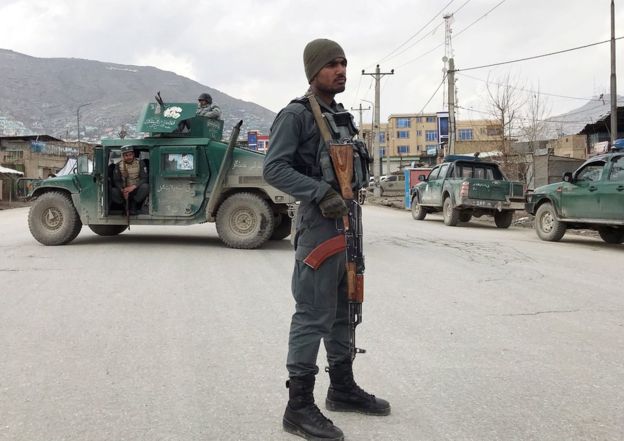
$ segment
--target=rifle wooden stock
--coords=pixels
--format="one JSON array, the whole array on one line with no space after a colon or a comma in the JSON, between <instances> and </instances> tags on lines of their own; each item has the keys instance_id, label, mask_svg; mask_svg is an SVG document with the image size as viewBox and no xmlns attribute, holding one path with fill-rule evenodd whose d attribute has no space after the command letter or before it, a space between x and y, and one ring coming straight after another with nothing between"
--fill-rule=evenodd
<instances>
[{"instance_id":1,"label":"rifle wooden stock","mask_svg":"<svg viewBox=\"0 0 624 441\"><path fill-rule=\"evenodd\" d=\"M353 148L352 144L340 144L330 143L329 148L329 153L332 160L334 171L340 187L341 194L344 199L351 200L353 199L352 181L353 173Z\"/></svg>"},{"instance_id":2,"label":"rifle wooden stock","mask_svg":"<svg viewBox=\"0 0 624 441\"><path fill-rule=\"evenodd\" d=\"M330 143L328 149L332 162L334 170L340 189L342 198L348 201L353 200L354 196L352 188L353 168L353 148L352 144L344 144ZM361 302L363 297L363 291L357 287L363 287L363 282L358 284L358 277L355 262L347 257L347 272L348 300L354 302ZM351 230L349 216L344 216L343 221L345 232ZM359 279L363 279L363 275L359 275Z\"/></svg>"}]
</instances>

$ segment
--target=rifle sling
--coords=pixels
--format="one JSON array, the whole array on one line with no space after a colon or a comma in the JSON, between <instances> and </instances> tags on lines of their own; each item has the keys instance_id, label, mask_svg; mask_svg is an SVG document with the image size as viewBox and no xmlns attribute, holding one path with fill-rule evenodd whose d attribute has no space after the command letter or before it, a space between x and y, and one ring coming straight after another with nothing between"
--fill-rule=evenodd
<instances>
[{"instance_id":1,"label":"rifle sling","mask_svg":"<svg viewBox=\"0 0 624 441\"><path fill-rule=\"evenodd\" d=\"M329 130L327 121L323 118L321 110L315 95L310 92L306 95L309 100L313 115L321 133L321 135L329 147L329 143L333 140Z\"/></svg>"},{"instance_id":2,"label":"rifle sling","mask_svg":"<svg viewBox=\"0 0 624 441\"><path fill-rule=\"evenodd\" d=\"M346 240L344 234L340 234L329 239L323 242L313 249L304 260L304 263L312 268L312 269L317 270L322 264L326 260L330 257L346 249Z\"/></svg>"}]
</instances>

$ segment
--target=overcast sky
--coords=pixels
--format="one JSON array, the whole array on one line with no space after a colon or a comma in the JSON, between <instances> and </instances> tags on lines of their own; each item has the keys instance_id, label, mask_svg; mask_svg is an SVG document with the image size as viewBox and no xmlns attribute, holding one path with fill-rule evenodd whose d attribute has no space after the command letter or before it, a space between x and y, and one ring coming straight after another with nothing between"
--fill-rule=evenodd
<instances>
[{"instance_id":1,"label":"overcast sky","mask_svg":"<svg viewBox=\"0 0 624 441\"><path fill-rule=\"evenodd\" d=\"M275 111L306 91L307 85L302 64L302 49L309 40L320 37L334 39L342 45L349 60L347 91L336 98L349 108L375 100L372 76L362 76L361 71L373 72L378 62L383 73L395 69L395 75L384 77L381 83L381 121L393 113L435 112L443 109L442 88L425 107L443 78L444 34L443 12L454 13L452 42L456 67L461 69L558 51L610 39L610 0L361 0L357 1L293 0L240 1L154 0L0 0L0 47L38 57L70 57L133 65L149 65L175 72L238 98L254 102ZM546 96L551 116L579 107L588 99L601 93L609 94L610 54L609 43L542 59L458 73L457 90L459 105L476 111L459 110L461 119L485 117L477 111L487 109L486 78L496 81L508 74L527 89L540 89L544 94L561 95L573 98ZM624 36L624 1L616 0L616 36ZM623 72L624 40L618 40L618 72ZM370 121L371 112L364 112L364 121ZM624 89L619 73L619 88Z\"/></svg>"}]
</instances>

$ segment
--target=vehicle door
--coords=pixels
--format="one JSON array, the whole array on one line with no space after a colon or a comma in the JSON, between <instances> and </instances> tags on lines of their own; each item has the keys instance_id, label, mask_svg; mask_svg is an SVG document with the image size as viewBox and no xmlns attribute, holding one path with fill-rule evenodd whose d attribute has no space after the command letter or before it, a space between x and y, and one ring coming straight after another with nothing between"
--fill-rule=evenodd
<instances>
[{"instance_id":1,"label":"vehicle door","mask_svg":"<svg viewBox=\"0 0 624 441\"><path fill-rule=\"evenodd\" d=\"M436 166L431 172L428 177L420 196L422 204L427 205L431 205L431 183L435 181L439 175L440 167Z\"/></svg>"},{"instance_id":2,"label":"vehicle door","mask_svg":"<svg viewBox=\"0 0 624 441\"><path fill-rule=\"evenodd\" d=\"M608 172L608 176L603 176L603 178L598 184L598 190L600 201L600 217L604 219L624 221L624 155L612 157L610 167Z\"/></svg>"},{"instance_id":3,"label":"vehicle door","mask_svg":"<svg viewBox=\"0 0 624 441\"><path fill-rule=\"evenodd\" d=\"M449 163L445 163L440 166L439 173L436 179L431 183L430 188L431 204L437 206L441 206L443 201L442 202L442 197L443 187L448 169L449 167Z\"/></svg>"},{"instance_id":4,"label":"vehicle door","mask_svg":"<svg viewBox=\"0 0 624 441\"><path fill-rule=\"evenodd\" d=\"M595 218L600 208L598 189L598 184L602 177L605 166L605 161L596 161L587 164L576 172L571 183L565 183L562 185L561 200L561 209L563 218L576 219L590 219Z\"/></svg>"},{"instance_id":5,"label":"vehicle door","mask_svg":"<svg viewBox=\"0 0 624 441\"><path fill-rule=\"evenodd\" d=\"M152 150L151 159L152 178L150 182L152 199L152 214L158 216L192 216L198 213L204 201L207 186L211 173L206 156L202 154L203 150L197 146L160 146Z\"/></svg>"}]
</instances>

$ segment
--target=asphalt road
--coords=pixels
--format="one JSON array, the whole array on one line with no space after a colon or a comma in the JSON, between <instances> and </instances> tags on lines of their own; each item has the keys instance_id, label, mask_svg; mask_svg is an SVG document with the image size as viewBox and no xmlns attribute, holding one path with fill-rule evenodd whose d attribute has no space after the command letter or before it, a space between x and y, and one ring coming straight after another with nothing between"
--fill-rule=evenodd
<instances>
[{"instance_id":1,"label":"asphalt road","mask_svg":"<svg viewBox=\"0 0 624 441\"><path fill-rule=\"evenodd\" d=\"M28 234L26 208L0 211L0 440L22 441L221 440L296 440L281 430L281 416L287 399L285 361L288 327L293 304L289 285L294 256L286 239L255 251L230 250L220 243L213 224L184 227L135 227L115 238L98 237L86 227L71 245L46 248ZM356 359L356 379L365 389L389 400L394 408L389 418L326 412L351 440L623 440L624 436L624 293L622 282L624 247L604 244L598 239L567 234L561 243L542 243L531 229L513 228L504 231L478 222L454 228L444 226L438 215L415 222L407 211L368 205L364 206L367 266L362 325L358 329L358 342L369 351ZM315 396L322 408L328 377L321 373Z\"/></svg>"}]
</instances>

